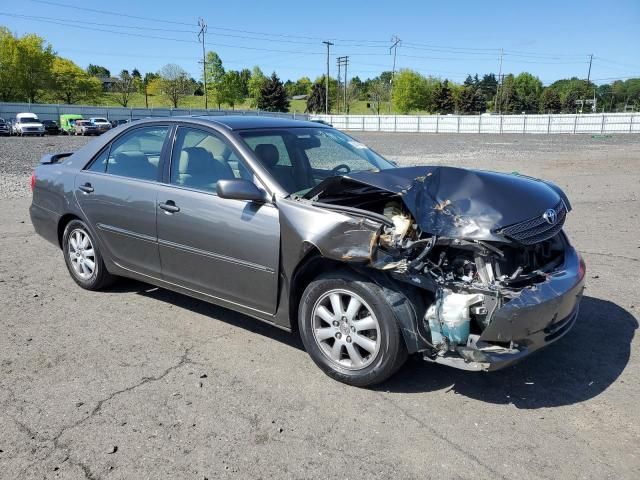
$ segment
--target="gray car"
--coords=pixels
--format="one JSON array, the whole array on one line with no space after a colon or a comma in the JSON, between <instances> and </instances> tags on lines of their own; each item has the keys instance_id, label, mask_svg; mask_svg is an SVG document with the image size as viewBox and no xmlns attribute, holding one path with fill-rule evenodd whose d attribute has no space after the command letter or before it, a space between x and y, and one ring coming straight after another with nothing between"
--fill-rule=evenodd
<instances>
[{"instance_id":1,"label":"gray car","mask_svg":"<svg viewBox=\"0 0 640 480\"><path fill-rule=\"evenodd\" d=\"M61 248L69 272L77 284L89 290L104 288L118 276L131 277L229 308L287 330L298 330L311 359L331 377L351 385L366 386L385 380L403 364L408 354L420 354L425 360L468 370L495 370L514 363L565 335L575 322L584 285L585 265L561 228L571 205L562 191L551 183L523 176L441 166L398 167L359 142L330 127L317 123L264 117L224 116L150 119L115 128L74 153L46 154L32 176L33 199L30 211L35 231Z\"/></svg>"}]
</instances>

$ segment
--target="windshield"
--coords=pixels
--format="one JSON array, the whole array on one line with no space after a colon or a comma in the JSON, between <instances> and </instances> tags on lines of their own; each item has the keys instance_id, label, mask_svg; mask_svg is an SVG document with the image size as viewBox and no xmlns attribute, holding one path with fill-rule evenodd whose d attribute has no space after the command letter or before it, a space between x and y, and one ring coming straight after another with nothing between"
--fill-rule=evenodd
<instances>
[{"instance_id":1,"label":"windshield","mask_svg":"<svg viewBox=\"0 0 640 480\"><path fill-rule=\"evenodd\" d=\"M394 168L392 164L360 142L334 129L310 127L312 128L298 128L242 131L238 133L245 142L254 152L257 158L284 190L290 194L302 195L330 176L343 175L351 172L380 170Z\"/></svg>"},{"instance_id":2,"label":"windshield","mask_svg":"<svg viewBox=\"0 0 640 480\"><path fill-rule=\"evenodd\" d=\"M106 119L102 118L95 118L91 120L95 123L108 123L108 121Z\"/></svg>"},{"instance_id":3,"label":"windshield","mask_svg":"<svg viewBox=\"0 0 640 480\"><path fill-rule=\"evenodd\" d=\"M20 123L39 123L38 119L34 117L23 117L17 120Z\"/></svg>"}]
</instances>

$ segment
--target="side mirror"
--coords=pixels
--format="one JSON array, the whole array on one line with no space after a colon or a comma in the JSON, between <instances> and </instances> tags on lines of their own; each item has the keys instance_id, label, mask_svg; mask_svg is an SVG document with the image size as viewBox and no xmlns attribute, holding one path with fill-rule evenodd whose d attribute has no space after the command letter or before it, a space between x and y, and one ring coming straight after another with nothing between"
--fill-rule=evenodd
<instances>
[{"instance_id":1,"label":"side mirror","mask_svg":"<svg viewBox=\"0 0 640 480\"><path fill-rule=\"evenodd\" d=\"M255 184L248 180L244 179L233 179L229 180L219 180L217 183L217 195L222 198L241 200L247 200L257 202L265 202L265 193L258 188Z\"/></svg>"}]
</instances>

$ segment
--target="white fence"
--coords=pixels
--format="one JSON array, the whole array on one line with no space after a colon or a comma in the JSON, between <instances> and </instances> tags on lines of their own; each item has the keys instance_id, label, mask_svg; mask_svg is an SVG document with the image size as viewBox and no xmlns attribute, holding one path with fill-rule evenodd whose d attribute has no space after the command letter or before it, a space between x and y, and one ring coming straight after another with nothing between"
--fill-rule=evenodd
<instances>
[{"instance_id":1,"label":"white fence","mask_svg":"<svg viewBox=\"0 0 640 480\"><path fill-rule=\"evenodd\" d=\"M105 117L111 120L142 119L140 118L194 115L259 115L289 118L308 119L308 114L268 112L253 110L220 110L156 108L148 108L105 107L57 104L2 103L1 103L0 104L0 118L9 119L15 118L16 114L30 112L35 113L42 120L54 120L58 121L61 114L80 114L86 118L95 117Z\"/></svg>"},{"instance_id":2,"label":"white fence","mask_svg":"<svg viewBox=\"0 0 640 480\"><path fill-rule=\"evenodd\" d=\"M397 132L444 133L475 133L570 134L640 133L640 113L607 113L603 114L556 114L516 115L426 115L422 116L410 115L311 115L311 119L325 121L342 130Z\"/></svg>"}]
</instances>

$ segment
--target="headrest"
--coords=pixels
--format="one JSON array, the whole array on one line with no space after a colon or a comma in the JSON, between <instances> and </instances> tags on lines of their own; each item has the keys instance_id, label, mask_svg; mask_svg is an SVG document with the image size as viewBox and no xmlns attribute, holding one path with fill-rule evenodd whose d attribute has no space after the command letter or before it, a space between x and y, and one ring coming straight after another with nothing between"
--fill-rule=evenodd
<instances>
[{"instance_id":1,"label":"headrest","mask_svg":"<svg viewBox=\"0 0 640 480\"><path fill-rule=\"evenodd\" d=\"M214 161L211 153L202 147L189 147L183 149L180 156L179 167L179 174L190 174L207 173L211 168L211 162Z\"/></svg>"},{"instance_id":2,"label":"headrest","mask_svg":"<svg viewBox=\"0 0 640 480\"><path fill-rule=\"evenodd\" d=\"M277 148L272 144L258 144L255 148L255 152L258 158L263 162L265 166L269 168L274 166L278 163L279 159L279 153Z\"/></svg>"},{"instance_id":3,"label":"headrest","mask_svg":"<svg viewBox=\"0 0 640 480\"><path fill-rule=\"evenodd\" d=\"M142 152L134 151L123 151L125 152L120 152L115 155L115 159L116 163L120 163L130 165L149 165L148 159Z\"/></svg>"}]
</instances>

